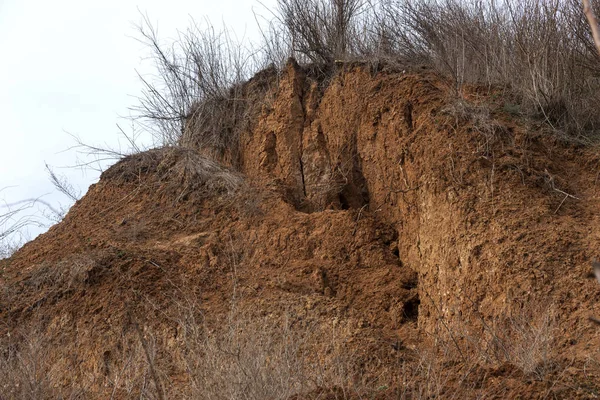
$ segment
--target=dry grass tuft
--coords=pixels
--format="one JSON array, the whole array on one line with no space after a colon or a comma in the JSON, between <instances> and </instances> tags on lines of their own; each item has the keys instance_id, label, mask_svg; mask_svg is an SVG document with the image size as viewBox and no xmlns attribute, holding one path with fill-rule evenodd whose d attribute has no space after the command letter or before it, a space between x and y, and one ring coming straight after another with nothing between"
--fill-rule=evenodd
<instances>
[{"instance_id":1,"label":"dry grass tuft","mask_svg":"<svg viewBox=\"0 0 600 400\"><path fill-rule=\"evenodd\" d=\"M198 198L222 195L230 195L236 192L244 182L241 175L200 154L195 150L179 147L168 147L127 156L104 173L101 178L118 182L137 182L142 183L142 178L151 181L160 190L175 194L175 201L179 201L191 195Z\"/></svg>"},{"instance_id":2,"label":"dry grass tuft","mask_svg":"<svg viewBox=\"0 0 600 400\"><path fill-rule=\"evenodd\" d=\"M342 386L347 388L352 375L352 369L356 368L340 343L332 342L321 342L322 338L312 327L292 327L288 321L283 323L265 319L259 320L241 319L236 321L232 321L225 331L204 331L201 335L189 331L185 332L185 361L191 382L189 394L190 398L203 399L287 399L294 395L308 392L320 387ZM311 347L318 341L330 355L325 359L320 359L316 347Z\"/></svg>"}]
</instances>

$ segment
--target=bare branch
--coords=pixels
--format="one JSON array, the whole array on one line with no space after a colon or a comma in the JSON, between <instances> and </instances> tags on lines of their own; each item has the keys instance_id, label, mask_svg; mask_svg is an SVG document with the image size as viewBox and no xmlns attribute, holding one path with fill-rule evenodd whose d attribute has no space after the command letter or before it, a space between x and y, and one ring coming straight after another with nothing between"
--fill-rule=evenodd
<instances>
[{"instance_id":1,"label":"bare branch","mask_svg":"<svg viewBox=\"0 0 600 400\"><path fill-rule=\"evenodd\" d=\"M68 181L65 176L58 176L46 162L45 165L46 169L49 175L50 180L54 186L58 191L62 193L75 203L81 195L80 191L75 190L75 189Z\"/></svg>"},{"instance_id":2,"label":"bare branch","mask_svg":"<svg viewBox=\"0 0 600 400\"><path fill-rule=\"evenodd\" d=\"M227 29L218 31L208 22L202 26L193 20L191 26L183 32L169 45L162 44L159 39L157 30L152 26L148 17L143 15L142 22L137 28L140 35L140 41L150 49L158 75L151 77L138 75L144 87L137 106L132 108L133 118L152 134L157 144L164 145L174 145L185 144L216 151L221 153L227 151L235 152L241 124L245 110L245 101L241 93L241 83L247 80L257 65L256 57L258 53L246 48L233 38Z\"/></svg>"}]
</instances>

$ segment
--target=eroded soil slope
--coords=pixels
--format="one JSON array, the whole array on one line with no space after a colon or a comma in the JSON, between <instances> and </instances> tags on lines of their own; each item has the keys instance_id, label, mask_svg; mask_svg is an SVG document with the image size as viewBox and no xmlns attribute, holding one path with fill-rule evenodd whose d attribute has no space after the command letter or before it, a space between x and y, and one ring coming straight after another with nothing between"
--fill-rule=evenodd
<instances>
[{"instance_id":1,"label":"eroded soil slope","mask_svg":"<svg viewBox=\"0 0 600 400\"><path fill-rule=\"evenodd\" d=\"M38 364L41 397L57 397L58 392L86 398L220 398L239 398L228 385L257 369L264 392L249 385L237 389L253 398L352 398L366 393L378 398L591 398L598 395L599 330L587 318L599 314L600 286L588 276L600 234L597 177L599 160L595 149L561 141L536 124L509 113L504 101L491 89L463 88L459 97L444 80L427 71L375 71L371 65L344 65L326 82L291 61L283 72L259 78L269 81L247 113L252 119L240 138L239 152L208 160L207 149L182 148L155 150L124 159L107 171L59 224L0 264L0 330L6 366L20 372L28 362ZM287 392L264 389L279 369L287 371ZM8 399L24 390L7 372L2 381ZM217 385L217 377L229 376L231 365L242 365L245 372ZM221 371L208 377L208 369Z\"/></svg>"}]
</instances>

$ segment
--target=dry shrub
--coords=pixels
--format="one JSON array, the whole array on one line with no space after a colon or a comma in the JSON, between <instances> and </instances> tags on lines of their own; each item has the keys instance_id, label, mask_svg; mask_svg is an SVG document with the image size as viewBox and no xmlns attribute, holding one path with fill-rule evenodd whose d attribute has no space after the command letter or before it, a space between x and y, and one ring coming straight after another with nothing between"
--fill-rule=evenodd
<instances>
[{"instance_id":1,"label":"dry shrub","mask_svg":"<svg viewBox=\"0 0 600 400\"><path fill-rule=\"evenodd\" d=\"M425 345L414 351L414 359L402 364L400 372L399 399L419 399L442 398L446 399L479 398L505 398L503 380L517 378L520 382L524 378L542 382L551 382L553 387L556 383L558 363L552 358L552 352L556 345L556 325L552 308L544 308L531 305L512 315L501 318L489 323L481 319L478 327L467 321L459 320L447 321L440 317L432 333ZM492 376L494 381L488 381Z\"/></svg>"},{"instance_id":2,"label":"dry shrub","mask_svg":"<svg viewBox=\"0 0 600 400\"><path fill-rule=\"evenodd\" d=\"M448 101L446 105L441 111L446 115L448 115L454 119L456 125L463 125L478 135L478 153L486 157L491 155L493 145L504 140L508 137L505 126L497 121L491 114L490 106L483 104L474 104L459 98L455 98Z\"/></svg>"},{"instance_id":3,"label":"dry shrub","mask_svg":"<svg viewBox=\"0 0 600 400\"><path fill-rule=\"evenodd\" d=\"M275 320L267 317L253 318L234 311L215 330L193 322L180 325L180 329L183 334L182 358L190 381L187 397L197 399L288 399L297 394L307 393L320 388L344 387L343 393L358 390L353 381L357 367L351 353L347 351L340 327L319 327L308 324L293 323L285 317Z\"/></svg>"},{"instance_id":4,"label":"dry shrub","mask_svg":"<svg viewBox=\"0 0 600 400\"><path fill-rule=\"evenodd\" d=\"M307 1L295 0L279 0L277 4L276 17L284 27L289 39L292 52L301 60L306 60L312 63L321 64L331 64L337 60L344 60L351 54L357 53L354 48L358 39L359 24L358 19L367 7L367 2L362 0L311 0Z\"/></svg>"},{"instance_id":5,"label":"dry shrub","mask_svg":"<svg viewBox=\"0 0 600 400\"><path fill-rule=\"evenodd\" d=\"M112 180L124 182L142 182L142 178L146 179L145 184L151 184L156 185L157 189L174 195L175 201L184 199L191 195L199 199L214 196L225 195L231 195L237 191L243 182L242 176L238 173L201 154L197 151L189 148L175 147L168 147L152 150L125 157L102 175L101 179Z\"/></svg>"},{"instance_id":6,"label":"dry shrub","mask_svg":"<svg viewBox=\"0 0 600 400\"><path fill-rule=\"evenodd\" d=\"M7 237L0 240L0 260L9 258L23 245L24 241L19 237L17 238ZM1 271L2 266L0 270Z\"/></svg>"},{"instance_id":7,"label":"dry shrub","mask_svg":"<svg viewBox=\"0 0 600 400\"><path fill-rule=\"evenodd\" d=\"M49 221L46 217L45 210L35 210L36 206L41 206L46 208L50 215L57 214L54 207L40 198L31 198L22 200L12 203L8 203L4 200L0 200L0 260L8 258L21 247L24 243L28 241L27 229L30 227L43 228L48 226ZM0 188L0 195L5 189L7 188Z\"/></svg>"},{"instance_id":8,"label":"dry shrub","mask_svg":"<svg viewBox=\"0 0 600 400\"><path fill-rule=\"evenodd\" d=\"M231 194L238 190L243 181L241 175L200 154L193 150L185 149L175 149L167 153L158 167L158 172L162 179L179 186L181 191L179 196L182 197L192 192L196 195L201 194L209 195L222 194Z\"/></svg>"},{"instance_id":9,"label":"dry shrub","mask_svg":"<svg viewBox=\"0 0 600 400\"><path fill-rule=\"evenodd\" d=\"M97 366L83 358L94 354L89 353L85 356L77 350L76 345L71 343L72 337L59 337L57 342L50 342L49 334L42 317L29 322L27 327L23 326L19 327L21 333L14 330L8 332L0 345L0 399L47 400L61 399L119 398L160 399L151 370L155 363L162 367L157 354L158 346L154 336L149 332L143 332L141 336L137 335L131 324L124 326L120 336L115 339L112 350L108 350L101 354ZM169 382L162 373L162 381Z\"/></svg>"},{"instance_id":10,"label":"dry shrub","mask_svg":"<svg viewBox=\"0 0 600 400\"><path fill-rule=\"evenodd\" d=\"M432 1L400 0L373 4L358 1L316 0L308 2L281 0L274 14L282 29L292 54L302 61L323 64L332 63L334 59L348 60L381 61L403 65L429 65L452 78L459 93L464 84L471 83L495 88L503 87L515 100L520 112L541 118L556 131L581 141L588 141L600 132L600 118L593 108L600 100L600 59L578 0L503 0L491 3L478 0L436 0Z\"/></svg>"},{"instance_id":11,"label":"dry shrub","mask_svg":"<svg viewBox=\"0 0 600 400\"><path fill-rule=\"evenodd\" d=\"M9 334L0 342L0 399L47 400L62 399L88 399L85 388L81 384L66 388L58 388L52 381L52 376L54 372L54 366L49 360L49 349L43 341L43 335L39 329L33 329L27 334L14 337Z\"/></svg>"},{"instance_id":12,"label":"dry shrub","mask_svg":"<svg viewBox=\"0 0 600 400\"><path fill-rule=\"evenodd\" d=\"M206 29L195 23L171 43L162 43L147 18L139 28L143 42L150 48L158 73L153 79L141 77L145 87L138 106L133 108L135 118L154 135L156 143L171 145L182 144L204 150L205 154L227 159L232 166L238 166L240 134L256 116L257 95L252 98L244 84L255 72L268 66L281 69L288 57L293 56L301 63L307 63L321 81L326 82L336 70L335 62L357 60L378 65L428 65L453 79L458 93L466 83L503 88L514 97L520 112L541 118L557 131L586 142L600 131L600 118L593 107L600 101L600 55L596 52L579 0L503 0L491 3L478 0L395 0L383 2L371 2L360 0L278 0L277 5L259 25L263 36L259 46L235 41L227 30L217 31L207 23Z\"/></svg>"},{"instance_id":13,"label":"dry shrub","mask_svg":"<svg viewBox=\"0 0 600 400\"><path fill-rule=\"evenodd\" d=\"M146 15L138 27L141 42L149 48L156 71L155 77L139 76L144 86L138 105L132 108L134 120L138 121L144 129L152 134L156 144L192 146L209 154L227 158L236 167L239 149L239 137L257 108L257 94L248 93L245 82L258 71L282 68L289 57L294 55L299 61L315 64L319 76L324 70L331 71L334 61L354 58L363 53L374 53L373 37L368 29L375 21L374 9L364 0L279 0L275 10L269 11L272 16L261 29L263 40L258 46L237 41L226 28L218 32L210 23L202 25L192 21L190 27L169 43L163 43Z\"/></svg>"},{"instance_id":14,"label":"dry shrub","mask_svg":"<svg viewBox=\"0 0 600 400\"><path fill-rule=\"evenodd\" d=\"M463 390L459 390L451 384L456 380L464 379L473 372L474 365L464 366L458 368L450 362L451 359L445 351L449 348L437 347L439 348L419 350L416 354L415 360L403 364L399 372L400 376L400 384L398 396L399 399L430 399L434 398L455 399L460 399L468 397L478 397L473 395L473 388L460 388Z\"/></svg>"},{"instance_id":15,"label":"dry shrub","mask_svg":"<svg viewBox=\"0 0 600 400\"><path fill-rule=\"evenodd\" d=\"M226 157L233 161L237 161L239 149L239 139L245 117L247 105L247 99L243 98L241 91L241 86L231 87L230 96L225 96L203 100L193 104L186 119L180 142L183 146L196 148L220 158Z\"/></svg>"},{"instance_id":16,"label":"dry shrub","mask_svg":"<svg viewBox=\"0 0 600 400\"><path fill-rule=\"evenodd\" d=\"M333 390L336 399L355 399L358 395L375 391L356 380L357 361L346 348L343 336L333 327L322 329L306 326L291 326L290 322L272 321L265 318L254 319L240 316L235 320L222 321L224 325L210 330L204 323L188 319L177 327L177 346L171 347L157 327L140 326L137 333L132 324L124 326L121 335L100 357L94 370L77 370L81 364L67 366L63 360L73 356L72 351L48 345L42 331L32 330L30 335L12 339L0 348L0 393L10 399L53 399L122 398L156 399L167 398L190 399L289 399L296 395L302 398L307 394ZM65 386L57 386L57 382L65 382L66 373L85 378L80 381L72 381Z\"/></svg>"},{"instance_id":17,"label":"dry shrub","mask_svg":"<svg viewBox=\"0 0 600 400\"><path fill-rule=\"evenodd\" d=\"M495 367L505 364L513 365L524 374L540 380L553 368L552 351L556 343L556 324L553 308L530 304L509 315L497 317L491 321L487 321L481 316L475 326L472 322L457 320L445 322L440 319L435 336L435 345L443 350L444 357L451 358L490 367Z\"/></svg>"},{"instance_id":18,"label":"dry shrub","mask_svg":"<svg viewBox=\"0 0 600 400\"><path fill-rule=\"evenodd\" d=\"M193 142L201 146L206 146L219 152L235 147L239 132L239 126L243 120L247 100L241 94L242 85L255 71L265 67L255 56L255 52L235 40L227 29L216 31L209 22L202 26L193 20L190 27L169 44L165 44L160 41L156 31L146 16L138 27L142 42L148 46L158 74L152 78L140 77L144 85L144 89L139 99L139 104L132 109L135 119L141 123L143 127L153 135L156 143L163 145L176 145L186 136L184 141L191 142L189 135L194 135Z\"/></svg>"},{"instance_id":19,"label":"dry shrub","mask_svg":"<svg viewBox=\"0 0 600 400\"><path fill-rule=\"evenodd\" d=\"M388 36L398 41L395 50L399 57L411 57L434 66L454 79L458 89L465 83L472 83L504 86L518 96L522 110L542 118L555 128L576 137L595 135L600 127L600 120L592 108L600 99L600 82L597 77L600 70L600 58L596 52L579 2L574 0L530 0L524 1L504 0L497 2L442 0L424 2L397 0L385 6L384 28Z\"/></svg>"},{"instance_id":20,"label":"dry shrub","mask_svg":"<svg viewBox=\"0 0 600 400\"><path fill-rule=\"evenodd\" d=\"M351 399L357 393L364 393L370 389L355 379L358 368L355 357L346 348L343 335L339 335L339 327L318 328L314 326L293 326L289 320L271 320L266 317L252 318L247 315L231 315L219 321L220 325L207 324L202 319L195 304L188 309L180 309L181 314L177 321L177 335L175 344L166 340L161 327L140 326L138 335L131 329L126 329L120 344L115 344L114 349L120 349L118 354L106 353L105 381L103 385L118 397L151 399L170 398L193 399L286 399L324 389L336 388L337 399Z\"/></svg>"},{"instance_id":21,"label":"dry shrub","mask_svg":"<svg viewBox=\"0 0 600 400\"><path fill-rule=\"evenodd\" d=\"M111 398L114 396L128 398L153 399L161 400L165 398L164 384L169 382L166 376L159 371L168 369L163 367L157 354L159 347L155 336L147 330L142 330L135 321L130 321L129 327L121 334L120 343L114 347L122 350L116 354L110 351L105 352L103 358L103 369L105 380L105 385L111 388Z\"/></svg>"},{"instance_id":22,"label":"dry shrub","mask_svg":"<svg viewBox=\"0 0 600 400\"><path fill-rule=\"evenodd\" d=\"M82 285L89 279L91 271L98 267L98 263L93 257L88 254L76 254L67 258L57 262L44 262L40 265L37 265L33 274L23 279L23 286L15 285L4 285L0 291L0 305L11 305L19 296L24 296L24 289L31 293L35 293L36 299L35 303L29 307L32 308L39 304L73 290Z\"/></svg>"},{"instance_id":23,"label":"dry shrub","mask_svg":"<svg viewBox=\"0 0 600 400\"><path fill-rule=\"evenodd\" d=\"M5 346L1 349L0 364L0 391L5 398L18 399L44 399L55 398L56 394L49 381L47 368L44 364L42 348L34 335L29 341L24 343L24 348L19 351L13 346Z\"/></svg>"},{"instance_id":24,"label":"dry shrub","mask_svg":"<svg viewBox=\"0 0 600 400\"><path fill-rule=\"evenodd\" d=\"M492 340L496 357L515 366L525 374L534 377L539 380L543 380L548 373L552 371L554 365L552 359L552 351L556 344L556 325L554 313L551 308L545 309L538 307L532 306L514 315L507 316L504 320L498 322L492 332Z\"/></svg>"}]
</instances>

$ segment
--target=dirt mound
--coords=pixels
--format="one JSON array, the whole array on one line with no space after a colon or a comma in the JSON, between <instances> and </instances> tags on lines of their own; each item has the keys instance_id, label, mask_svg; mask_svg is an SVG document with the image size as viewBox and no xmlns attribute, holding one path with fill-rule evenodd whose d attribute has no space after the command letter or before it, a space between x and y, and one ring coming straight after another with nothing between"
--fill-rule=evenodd
<instances>
[{"instance_id":1,"label":"dirt mound","mask_svg":"<svg viewBox=\"0 0 600 400\"><path fill-rule=\"evenodd\" d=\"M598 334L586 318L599 312L600 286L588 277L598 237L597 152L558 140L533 122L515 119L495 93L467 87L458 101L449 84L430 72L378 71L359 64L345 65L325 84L291 61L284 72L265 77L272 80L248 114L254 117L242 135L236 156L197 149L167 148L128 157L109 169L59 224L0 264L0 315L4 374L0 373L0 392L9 399L35 389L37 398L67 396L86 398L362 398L474 398L589 398L598 393ZM215 161L202 154L220 154L223 158ZM221 164L238 165L238 172Z\"/></svg>"}]
</instances>

